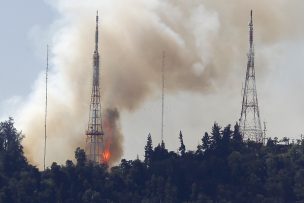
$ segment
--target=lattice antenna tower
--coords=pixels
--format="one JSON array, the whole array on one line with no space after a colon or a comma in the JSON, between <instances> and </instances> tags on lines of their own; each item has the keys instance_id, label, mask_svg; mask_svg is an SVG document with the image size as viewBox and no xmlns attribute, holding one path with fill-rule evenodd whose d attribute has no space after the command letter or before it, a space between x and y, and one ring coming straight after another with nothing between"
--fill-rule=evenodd
<instances>
[{"instance_id":1,"label":"lattice antenna tower","mask_svg":"<svg viewBox=\"0 0 304 203\"><path fill-rule=\"evenodd\" d=\"M47 141L46 143L47 139L47 109L48 101L47 103L48 99L48 77L49 61L49 47L47 44L47 50L46 65L45 82L45 110L44 127L44 157L43 155L44 159L43 161L44 163L44 169L45 171L46 163L45 165L46 161L46 153Z\"/></svg>"},{"instance_id":2,"label":"lattice antenna tower","mask_svg":"<svg viewBox=\"0 0 304 203\"><path fill-rule=\"evenodd\" d=\"M93 56L93 78L91 98L90 107L89 119L88 128L86 132L86 145L85 149L87 158L87 160L96 164L102 163L102 155L104 146L103 143L103 135L104 135L102 127L101 104L99 76L99 65L98 38L98 23L99 19L97 10L96 20L95 43L95 48Z\"/></svg>"},{"instance_id":3,"label":"lattice antenna tower","mask_svg":"<svg viewBox=\"0 0 304 203\"><path fill-rule=\"evenodd\" d=\"M254 141L259 143L263 143L263 132L261 126L260 114L259 110L257 93L256 86L255 74L254 57L253 33L253 26L252 9L250 14L249 33L249 48L247 68L246 72L245 83L243 93L242 107L240 121L240 127L244 140L249 140Z\"/></svg>"},{"instance_id":4,"label":"lattice antenna tower","mask_svg":"<svg viewBox=\"0 0 304 203\"><path fill-rule=\"evenodd\" d=\"M161 118L161 143L163 143L164 139L164 108L165 92L165 63L166 55L165 51L163 51L162 56L162 71L161 69L162 73L162 101Z\"/></svg>"}]
</instances>

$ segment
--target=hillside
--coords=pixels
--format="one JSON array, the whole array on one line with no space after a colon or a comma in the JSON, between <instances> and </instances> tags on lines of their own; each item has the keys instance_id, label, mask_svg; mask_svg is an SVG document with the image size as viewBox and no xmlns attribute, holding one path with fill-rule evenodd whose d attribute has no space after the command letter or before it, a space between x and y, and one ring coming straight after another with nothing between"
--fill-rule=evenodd
<instances>
[{"instance_id":1,"label":"hillside","mask_svg":"<svg viewBox=\"0 0 304 203\"><path fill-rule=\"evenodd\" d=\"M26 161L21 143L23 137L21 133L16 130L12 119L0 123L0 202L71 202L152 202L208 202L212 203L223 202L304 202L304 142L298 142L294 144L279 145L276 140L269 139L266 146L251 142L244 142L240 134L238 125L221 128L218 124L214 124L210 134L206 133L202 136L202 141L195 151L187 151L186 147L183 142L182 132L177 138L181 144L178 153L166 150L165 143L152 147L152 136L148 136L145 148L145 160L121 160L120 164L111 168L104 165L94 165L86 163L84 150L77 148L75 152L76 163L69 160L61 166L54 162L46 171L40 171Z\"/></svg>"}]
</instances>

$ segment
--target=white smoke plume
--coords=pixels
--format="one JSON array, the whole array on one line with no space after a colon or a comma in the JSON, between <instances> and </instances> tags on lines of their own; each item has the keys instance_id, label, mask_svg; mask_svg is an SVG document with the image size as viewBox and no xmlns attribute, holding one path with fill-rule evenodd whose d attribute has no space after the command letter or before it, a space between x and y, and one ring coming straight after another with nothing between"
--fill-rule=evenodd
<instances>
[{"instance_id":1,"label":"white smoke plume","mask_svg":"<svg viewBox=\"0 0 304 203\"><path fill-rule=\"evenodd\" d=\"M249 19L250 8L254 10L254 23L257 28L255 34L261 44L265 46L274 44L278 41L298 36L303 31L298 27L294 28L289 22L298 18L295 11L300 11L304 4L299 0L290 1L286 0L251 1L237 0L226 1L214 0L196 0L192 1L178 0L73 0L57 0L48 3L61 14L59 18L52 26L52 30L56 30L51 42L51 68L49 80L47 166L53 161L61 163L74 157L74 151L77 146L84 146L84 133L87 126L92 74L92 56L94 47L95 13L99 10L101 20L100 25L101 86L102 103L104 122L113 124L112 139L114 144L111 148L113 156L112 163L118 160L122 156L123 150L121 145L123 136L119 128L119 111L134 111L160 90L161 51L166 51L166 91L173 94L179 91L189 91L205 93L212 93L215 89L225 86L228 80L231 86L235 85L231 79L233 70L245 64L239 59L243 57L247 50L247 32L246 25ZM26 153L32 163L42 166L43 137L44 133L43 123L44 113L44 77L42 73L37 81L33 91L21 112L16 118L26 136L24 143ZM267 59L261 55L260 59L263 63L267 63Z\"/></svg>"}]
</instances>

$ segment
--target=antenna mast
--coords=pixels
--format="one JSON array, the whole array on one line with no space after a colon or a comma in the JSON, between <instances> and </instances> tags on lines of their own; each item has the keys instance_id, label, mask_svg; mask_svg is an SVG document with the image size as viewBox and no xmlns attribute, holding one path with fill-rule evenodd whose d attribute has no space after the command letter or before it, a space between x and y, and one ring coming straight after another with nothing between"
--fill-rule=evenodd
<instances>
[{"instance_id":1,"label":"antenna mast","mask_svg":"<svg viewBox=\"0 0 304 203\"><path fill-rule=\"evenodd\" d=\"M254 141L259 143L263 143L263 132L261 126L260 115L259 110L257 93L256 86L255 74L254 57L253 33L253 26L252 9L250 14L249 33L249 49L247 67L245 80L245 84L243 92L242 109L241 111L240 124L241 131L244 138L244 140L249 140Z\"/></svg>"},{"instance_id":2,"label":"antenna mast","mask_svg":"<svg viewBox=\"0 0 304 203\"><path fill-rule=\"evenodd\" d=\"M48 71L49 61L48 63L49 59L49 47L47 44L47 51L46 66L46 70L45 85L46 83L45 89L46 87L45 92L45 113L44 128L45 132L43 133L45 134L44 137L44 171L45 169L46 153L46 148L47 132L47 102L48 96L47 98L48 92Z\"/></svg>"},{"instance_id":3,"label":"antenna mast","mask_svg":"<svg viewBox=\"0 0 304 203\"><path fill-rule=\"evenodd\" d=\"M163 137L164 127L164 101L165 97L164 93L165 89L165 77L164 73L165 69L165 57L166 59L165 51L163 51L162 58L162 112L161 117L162 115L161 120L161 142L163 142L164 136Z\"/></svg>"},{"instance_id":4,"label":"antenna mast","mask_svg":"<svg viewBox=\"0 0 304 203\"><path fill-rule=\"evenodd\" d=\"M95 42L95 47L93 55L93 70L92 91L91 96L90 109L88 127L86 133L86 145L85 149L87 160L95 164L102 163L109 160L103 160L103 156L109 157L108 154L103 155L104 148L103 137L104 133L102 127L101 103L100 88L100 83L99 79L100 75L100 67L98 45L98 23L99 21L98 12L97 10L96 19Z\"/></svg>"}]
</instances>

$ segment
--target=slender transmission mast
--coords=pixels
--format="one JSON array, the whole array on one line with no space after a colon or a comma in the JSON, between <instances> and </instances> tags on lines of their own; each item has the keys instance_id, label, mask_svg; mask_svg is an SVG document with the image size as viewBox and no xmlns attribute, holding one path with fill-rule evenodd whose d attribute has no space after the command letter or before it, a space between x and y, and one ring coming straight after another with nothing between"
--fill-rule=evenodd
<instances>
[{"instance_id":1,"label":"slender transmission mast","mask_svg":"<svg viewBox=\"0 0 304 203\"><path fill-rule=\"evenodd\" d=\"M45 171L46 153L46 148L47 132L47 104L48 96L47 98L48 94L48 68L49 62L48 64L49 56L49 48L47 44L47 51L46 66L45 85L46 83L45 89L46 87L45 92L45 113L44 128L45 132L44 133L44 169Z\"/></svg>"},{"instance_id":2,"label":"slender transmission mast","mask_svg":"<svg viewBox=\"0 0 304 203\"><path fill-rule=\"evenodd\" d=\"M251 11L249 27L249 42L250 46L249 47L248 60L245 81L245 85L243 90L242 111L241 109L240 126L241 130L244 140L249 140L254 141L259 143L263 143L263 132L261 126L260 116L258 104L258 100L256 86L255 76L254 57L253 33L253 28L252 9Z\"/></svg>"},{"instance_id":3,"label":"slender transmission mast","mask_svg":"<svg viewBox=\"0 0 304 203\"><path fill-rule=\"evenodd\" d=\"M102 163L103 143L103 135L104 135L102 127L101 108L100 97L99 74L99 63L98 40L98 13L97 11L96 20L95 43L95 48L93 56L93 78L91 98L90 107L89 119L88 128L86 132L86 145L85 149L87 158L87 160L92 162L96 164L98 163Z\"/></svg>"},{"instance_id":4,"label":"slender transmission mast","mask_svg":"<svg viewBox=\"0 0 304 203\"><path fill-rule=\"evenodd\" d=\"M165 69L165 51L163 51L162 60L162 102L161 119L161 142L165 141L164 140L164 134L163 136L164 132L164 102L165 92L164 94L165 88L165 77L164 73Z\"/></svg>"}]
</instances>

